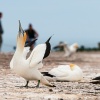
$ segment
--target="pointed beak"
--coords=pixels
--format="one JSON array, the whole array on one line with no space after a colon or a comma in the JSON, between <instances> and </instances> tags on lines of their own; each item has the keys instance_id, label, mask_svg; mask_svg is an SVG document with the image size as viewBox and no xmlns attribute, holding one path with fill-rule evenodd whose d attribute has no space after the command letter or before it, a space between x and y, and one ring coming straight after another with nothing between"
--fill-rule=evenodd
<instances>
[{"instance_id":1,"label":"pointed beak","mask_svg":"<svg viewBox=\"0 0 100 100\"><path fill-rule=\"evenodd\" d=\"M19 22L19 36L22 34L24 37L24 32L21 26L20 19Z\"/></svg>"}]
</instances>

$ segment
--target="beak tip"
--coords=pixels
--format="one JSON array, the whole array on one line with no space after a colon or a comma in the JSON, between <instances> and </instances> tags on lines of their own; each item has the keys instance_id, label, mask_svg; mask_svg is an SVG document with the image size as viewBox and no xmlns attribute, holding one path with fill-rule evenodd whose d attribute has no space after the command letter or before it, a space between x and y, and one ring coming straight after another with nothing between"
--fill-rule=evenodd
<instances>
[{"instance_id":1,"label":"beak tip","mask_svg":"<svg viewBox=\"0 0 100 100\"><path fill-rule=\"evenodd\" d=\"M24 32L21 26L21 23L19 19L19 33L22 33L24 36Z\"/></svg>"}]
</instances>

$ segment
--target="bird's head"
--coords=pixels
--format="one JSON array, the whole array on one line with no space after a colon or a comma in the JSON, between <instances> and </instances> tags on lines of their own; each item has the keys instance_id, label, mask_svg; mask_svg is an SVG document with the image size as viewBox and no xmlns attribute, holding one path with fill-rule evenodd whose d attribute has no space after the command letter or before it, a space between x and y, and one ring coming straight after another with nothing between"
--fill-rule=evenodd
<instances>
[{"instance_id":1,"label":"bird's head","mask_svg":"<svg viewBox=\"0 0 100 100\"><path fill-rule=\"evenodd\" d=\"M25 31L22 30L24 29L22 29L20 21L19 22L19 31L17 37L17 48L23 49L26 41L27 35Z\"/></svg>"},{"instance_id":2,"label":"bird's head","mask_svg":"<svg viewBox=\"0 0 100 100\"><path fill-rule=\"evenodd\" d=\"M74 70L75 66L75 64L71 64L69 65L71 70Z\"/></svg>"},{"instance_id":3,"label":"bird's head","mask_svg":"<svg viewBox=\"0 0 100 100\"><path fill-rule=\"evenodd\" d=\"M78 49L79 47L77 43L74 43L73 45L75 49Z\"/></svg>"}]
</instances>

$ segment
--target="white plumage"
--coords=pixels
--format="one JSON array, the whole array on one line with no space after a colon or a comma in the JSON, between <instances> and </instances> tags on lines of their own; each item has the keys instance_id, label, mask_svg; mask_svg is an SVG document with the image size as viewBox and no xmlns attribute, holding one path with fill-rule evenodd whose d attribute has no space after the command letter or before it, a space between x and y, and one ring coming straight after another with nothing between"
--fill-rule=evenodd
<instances>
[{"instance_id":1,"label":"white plumage","mask_svg":"<svg viewBox=\"0 0 100 100\"><path fill-rule=\"evenodd\" d=\"M60 44L56 47L60 48L58 47L63 47L65 53L64 56L66 57L70 56L77 51L78 47L79 47L77 43L75 43L69 46L68 44L64 43L58 43Z\"/></svg>"},{"instance_id":2,"label":"white plumage","mask_svg":"<svg viewBox=\"0 0 100 100\"><path fill-rule=\"evenodd\" d=\"M10 63L10 68L16 73L25 79L26 79L27 83L25 86L27 87L28 86L28 82L31 80L38 80L38 85L37 85L38 87L40 82L41 82L46 85L48 86L52 86L50 87L54 86L45 79L38 69L43 67L42 61L46 51L47 45L46 47L46 43L42 44L36 46L30 55L28 59L26 59L26 56L29 51L30 50L26 47L24 47L27 35L26 34L21 27L20 21L19 23L19 33L17 37L17 47L12 59Z\"/></svg>"},{"instance_id":3,"label":"white plumage","mask_svg":"<svg viewBox=\"0 0 100 100\"><path fill-rule=\"evenodd\" d=\"M47 73L54 76L52 78L48 78L47 76L47 80L48 79L56 81L58 80L59 81L78 81L82 80L83 76L83 73L80 67L76 65L72 64L68 65L62 65L54 66L56 67L52 69ZM44 76L46 76L44 73L46 72L43 72Z\"/></svg>"},{"instance_id":4,"label":"white plumage","mask_svg":"<svg viewBox=\"0 0 100 100\"><path fill-rule=\"evenodd\" d=\"M23 58L27 59L26 58L26 57L29 51L30 51L30 47L24 47L23 54ZM10 64L10 68L13 69L13 59L12 57Z\"/></svg>"}]
</instances>

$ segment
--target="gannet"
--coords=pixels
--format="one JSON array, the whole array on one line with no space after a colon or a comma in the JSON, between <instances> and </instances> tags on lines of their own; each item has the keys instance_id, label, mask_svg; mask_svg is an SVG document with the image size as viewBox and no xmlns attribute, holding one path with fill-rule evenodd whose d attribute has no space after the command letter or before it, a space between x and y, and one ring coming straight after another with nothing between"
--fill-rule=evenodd
<instances>
[{"instance_id":1,"label":"gannet","mask_svg":"<svg viewBox=\"0 0 100 100\"><path fill-rule=\"evenodd\" d=\"M83 73L80 67L74 64L70 64L68 65L59 65L56 67L52 69L48 72L43 72L41 73L45 76L49 76L45 78L47 78L47 79L55 81L78 81L82 80L83 76Z\"/></svg>"},{"instance_id":2,"label":"gannet","mask_svg":"<svg viewBox=\"0 0 100 100\"><path fill-rule=\"evenodd\" d=\"M38 39L34 39L32 42L25 44L24 49L22 54L25 59L26 59L26 57L28 53L30 50L31 45ZM13 66L13 59L12 57L10 64L10 67L12 70Z\"/></svg>"},{"instance_id":3,"label":"gannet","mask_svg":"<svg viewBox=\"0 0 100 100\"><path fill-rule=\"evenodd\" d=\"M20 20L19 23L19 32L17 36L17 47L15 52L10 63L10 68L14 70L14 72L18 74L18 75L22 77L26 80L26 84L25 87L28 87L28 84L30 80L38 80L37 88L38 87L39 87L40 82L41 82L46 85L52 87L53 87L55 86L48 82L43 75L42 75L38 69L43 67L42 60L48 56L50 54L51 46L49 42L51 38L51 36L44 44L40 44L35 47L28 58L26 60L26 56L25 54L27 54L26 50L25 52L24 52L23 52L25 47L24 47L27 36L25 32L23 30L21 26ZM26 53L24 54L22 53Z\"/></svg>"},{"instance_id":4,"label":"gannet","mask_svg":"<svg viewBox=\"0 0 100 100\"><path fill-rule=\"evenodd\" d=\"M78 47L79 47L77 43L75 43L69 46L69 45L63 42L61 42L61 44L60 42L58 46L55 47L57 48L61 48L62 47L63 48L65 53L64 56L67 57L71 56L71 55L77 51Z\"/></svg>"}]
</instances>

